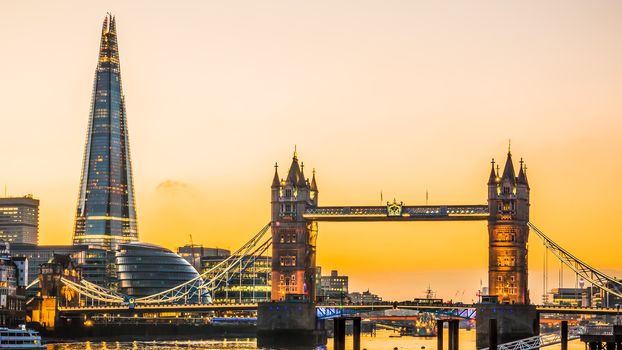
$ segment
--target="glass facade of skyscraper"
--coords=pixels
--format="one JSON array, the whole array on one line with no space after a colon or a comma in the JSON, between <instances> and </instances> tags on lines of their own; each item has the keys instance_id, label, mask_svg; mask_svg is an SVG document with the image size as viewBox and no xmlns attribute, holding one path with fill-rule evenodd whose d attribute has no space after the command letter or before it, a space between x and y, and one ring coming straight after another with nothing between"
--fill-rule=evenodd
<instances>
[{"instance_id":1,"label":"glass facade of skyscraper","mask_svg":"<svg viewBox=\"0 0 622 350\"><path fill-rule=\"evenodd\" d=\"M84 156L80 190L76 216L73 243L77 245L87 245L94 248L113 250L121 243L131 242L138 240L136 215L124 97L122 89L115 17L108 15L104 21L102 31L99 58L95 76L86 146Z\"/></svg>"}]
</instances>

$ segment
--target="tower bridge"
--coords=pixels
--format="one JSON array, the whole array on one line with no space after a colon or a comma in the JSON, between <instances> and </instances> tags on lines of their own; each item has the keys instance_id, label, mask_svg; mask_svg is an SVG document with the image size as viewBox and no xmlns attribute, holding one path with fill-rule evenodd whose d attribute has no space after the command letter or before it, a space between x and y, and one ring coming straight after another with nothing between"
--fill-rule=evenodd
<instances>
[{"instance_id":1,"label":"tower bridge","mask_svg":"<svg viewBox=\"0 0 622 350\"><path fill-rule=\"evenodd\" d=\"M44 276L40 283L42 294L38 311L46 307L56 308L56 317L71 315L131 314L155 312L192 312L244 310L258 312L258 335L293 334L296 339L317 340L320 335L317 328L319 320L328 314L338 315L344 310L364 311L367 306L338 308L326 306L316 307L316 245L319 222L426 221L486 221L488 238L488 284L492 295L488 299L493 303L461 306L447 305L432 307L433 311L462 310L464 315L477 316L478 334L487 334L488 319L496 318L500 328L498 341L503 342L534 336L538 331L537 322L540 313L589 314L613 314L613 309L567 308L532 305L529 299L527 260L527 244L530 231L535 233L558 259L580 276L594 285L622 298L622 283L585 263L556 243L529 221L530 189L525 165L521 158L517 176L512 159L512 155L509 151L502 172L493 160L487 184L487 203L467 205L430 205L412 206L395 200L382 206L319 206L319 192L315 171L310 180L305 177L304 168L295 151L286 178L280 178L276 165L271 188L271 221L228 258L209 271L205 271L199 276L170 289L148 296L133 298L80 279L73 272L57 271L51 276ZM263 304L225 305L211 303L210 294L226 280L230 269L249 262L243 258L265 252L272 248L272 302ZM398 308L424 310L422 305L399 305ZM487 339L483 340L478 337L478 347L487 347ZM55 298L55 305L45 304L47 296ZM391 305L374 305L375 309L389 309ZM208 279L217 267L221 271ZM324 310L324 316L319 315L317 310Z\"/></svg>"},{"instance_id":2,"label":"tower bridge","mask_svg":"<svg viewBox=\"0 0 622 350\"><path fill-rule=\"evenodd\" d=\"M456 221L479 220L488 222L489 247L489 287L502 303L529 305L527 279L527 245L529 230L529 195L530 189L524 164L521 158L518 176L515 171L511 153L509 149L502 174L493 160L488 183L488 204L463 205L411 206L394 200L385 206L335 206L323 207L319 205L319 191L314 169L311 181L304 176L304 167L295 151L286 178L280 178L276 164L271 188L272 198L272 257L273 261L272 288L272 300L285 300L287 295L297 294L308 300L315 301L316 245L319 221L351 222L364 221Z\"/></svg>"}]
</instances>

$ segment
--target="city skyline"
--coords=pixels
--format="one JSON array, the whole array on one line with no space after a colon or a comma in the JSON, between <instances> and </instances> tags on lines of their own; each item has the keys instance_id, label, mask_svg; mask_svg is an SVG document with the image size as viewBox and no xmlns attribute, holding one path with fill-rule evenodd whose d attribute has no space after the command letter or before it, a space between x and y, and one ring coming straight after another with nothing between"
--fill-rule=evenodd
<instances>
[{"instance_id":1,"label":"city skyline","mask_svg":"<svg viewBox=\"0 0 622 350\"><path fill-rule=\"evenodd\" d=\"M326 26L320 33L325 42L299 41L275 30L283 28L270 22L271 14L256 17L248 13L232 23L245 19L269 33L271 41L241 25L239 33L223 20L212 22L212 29L224 30L226 41L206 29L210 45L191 44L204 23L172 21L166 31L152 24L165 20L164 10L156 6L145 20L134 6L119 6L114 12L122 21L125 83L130 97L132 141L142 241L174 247L188 243L188 233L205 245L235 248L269 219L269 189L275 160L285 167L296 143L303 158L317 169L322 205L380 204L380 195L410 204L425 204L427 192L431 203L484 203L491 156L502 162L509 137L513 140L515 155L527 158L533 192L532 217L561 244L598 268L621 273L614 249L622 243L614 214L621 209L619 188L610 185L612 176L622 171L620 106L615 97L622 73L613 61L622 51L620 45L595 40L612 28L619 34L621 24L606 20L568 40L565 31L572 32L578 17L602 10L574 3L573 11L557 19L562 32L518 9L517 17L532 19L542 33L523 32L508 24L503 34L517 33L520 40L534 39L530 60L515 59L507 47L481 54L464 46L466 62L454 59L449 50L452 44L430 20L402 3L403 14L391 25L388 14L371 14L374 4L368 4L349 23L355 30L343 27L317 5L307 5L310 14L295 12L301 20L323 19L342 35L331 40ZM92 64L93 44L102 9L81 7L84 19L70 18L48 29L76 44L63 59L68 78L62 81L70 97L52 103L59 111L48 112L62 127L47 123L38 107L19 103L26 93L20 85L59 80L46 61L27 71L28 58L23 63L11 62L9 66L23 68L15 89L2 90L11 99L4 113L23 117L11 123L7 142L23 146L0 158L10 194L32 193L41 200L41 243L70 243L75 194L77 166L76 144L82 144L89 98L83 99L92 75L83 68ZM445 297L461 286L478 287L478 281L486 278L486 225L477 223L344 224L320 223L317 264L342 270L360 290L371 288L388 297L422 292L429 282ZM532 233L530 249L530 286L541 285L541 244ZM440 8L428 8L429 15L448 15L463 25L481 16L493 22L492 13L444 13ZM14 38L38 42L36 34L19 31L29 25L2 21L18 29L9 41L9 48L28 49ZM56 146L63 157L49 157L50 139L31 127L64 134ZM580 235L594 230L611 245L586 240ZM178 42L166 41L176 49L161 47L155 37L179 36ZM414 19L422 21L417 33L399 31ZM41 169L57 165L57 171L43 178L30 163ZM413 35L428 32L439 39L439 46ZM365 26L365 21L376 18L387 26L377 30ZM417 43L400 50L394 35ZM294 32L308 39L315 37L306 28L294 26ZM369 44L378 44L390 52L386 56L369 50ZM405 291L390 291L384 286L401 281ZM32 19L49 11L15 7L14 11L33 10ZM548 45L554 43L568 56L556 55ZM28 130L33 134L28 142L15 138ZM26 94L42 98L45 86ZM169 61L176 62L165 71L153 70ZM599 60L600 66L591 65L582 54ZM490 34L489 40L501 44L503 37ZM417 47L430 54L416 57ZM448 271L442 279L433 276L439 271ZM339 49L339 44L348 44L349 53ZM375 239L379 234L386 240L380 246ZM453 67L454 76L440 74ZM278 59L284 54L292 55L293 60ZM256 61L246 59L255 49ZM459 28L450 26L447 30L454 35ZM209 8L227 14L227 8ZM531 289L532 300L540 294ZM174 10L190 15L189 9ZM156 84L164 77L169 84ZM506 15L510 9L496 8ZM596 50L583 51L592 44ZM477 88L468 89L470 80ZM3 71L10 77L18 73Z\"/></svg>"}]
</instances>

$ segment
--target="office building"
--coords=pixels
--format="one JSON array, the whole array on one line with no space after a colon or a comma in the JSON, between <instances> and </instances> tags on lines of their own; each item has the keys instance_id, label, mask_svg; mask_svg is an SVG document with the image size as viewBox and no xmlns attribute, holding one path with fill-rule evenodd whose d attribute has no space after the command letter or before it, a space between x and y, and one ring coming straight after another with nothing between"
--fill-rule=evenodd
<instances>
[{"instance_id":1,"label":"office building","mask_svg":"<svg viewBox=\"0 0 622 350\"><path fill-rule=\"evenodd\" d=\"M583 296L586 290L582 288L555 288L551 290L552 299L552 303L556 305L567 306L572 306L576 307L578 306L582 306L583 302Z\"/></svg>"},{"instance_id":2,"label":"office building","mask_svg":"<svg viewBox=\"0 0 622 350\"><path fill-rule=\"evenodd\" d=\"M347 298L348 294L348 276L339 275L337 270L332 270L330 276L321 276L320 284L321 286L320 290L321 292L319 299L325 301L334 301L345 302Z\"/></svg>"},{"instance_id":3,"label":"office building","mask_svg":"<svg viewBox=\"0 0 622 350\"><path fill-rule=\"evenodd\" d=\"M214 290L211 297L214 303L250 303L270 301L271 291L271 282L272 262L271 257L265 256L248 256L244 257L238 262L232 266L230 263L221 264L227 257L219 256L217 257L204 257L202 260L202 270L205 274L204 279L208 281L213 280ZM233 256L230 260L237 261L237 257Z\"/></svg>"},{"instance_id":4,"label":"office building","mask_svg":"<svg viewBox=\"0 0 622 350\"><path fill-rule=\"evenodd\" d=\"M152 244L135 242L131 243L121 244L116 254L116 275L118 282L119 291L133 297L140 297L155 294L169 289L199 276L199 273L187 261L168 249Z\"/></svg>"},{"instance_id":5,"label":"office building","mask_svg":"<svg viewBox=\"0 0 622 350\"><path fill-rule=\"evenodd\" d=\"M351 304L360 305L368 305L377 304L382 302L382 298L379 296L370 292L369 290L362 292L353 292L348 294L348 299Z\"/></svg>"},{"instance_id":6,"label":"office building","mask_svg":"<svg viewBox=\"0 0 622 350\"><path fill-rule=\"evenodd\" d=\"M83 164L73 239L74 245L87 245L93 248L115 250L120 243L138 241L135 204L128 135L125 101L122 88L115 16L108 15L104 21L102 30L99 57L96 70Z\"/></svg>"},{"instance_id":7,"label":"office building","mask_svg":"<svg viewBox=\"0 0 622 350\"><path fill-rule=\"evenodd\" d=\"M40 200L34 199L31 195L23 197L18 197L0 198L0 241L6 241L12 243L23 243L38 244L38 238L39 201Z\"/></svg>"},{"instance_id":8,"label":"office building","mask_svg":"<svg viewBox=\"0 0 622 350\"><path fill-rule=\"evenodd\" d=\"M178 248L177 253L180 256L190 263L197 271L201 271L201 261L203 258L214 257L226 257L230 255L230 251L225 249L215 248L211 248L205 247L201 245L194 245L186 245Z\"/></svg>"}]
</instances>

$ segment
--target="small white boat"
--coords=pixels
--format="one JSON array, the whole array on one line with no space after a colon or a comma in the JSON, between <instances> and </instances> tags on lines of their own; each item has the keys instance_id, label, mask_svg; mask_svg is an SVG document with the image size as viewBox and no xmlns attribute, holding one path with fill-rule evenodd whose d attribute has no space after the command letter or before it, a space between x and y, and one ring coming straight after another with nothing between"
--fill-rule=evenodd
<instances>
[{"instance_id":1,"label":"small white boat","mask_svg":"<svg viewBox=\"0 0 622 350\"><path fill-rule=\"evenodd\" d=\"M0 350L7 349L19 349L23 350L46 349L46 346L41 344L41 337L36 331L28 330L23 326L18 329L11 329L3 327L0 327Z\"/></svg>"}]
</instances>

